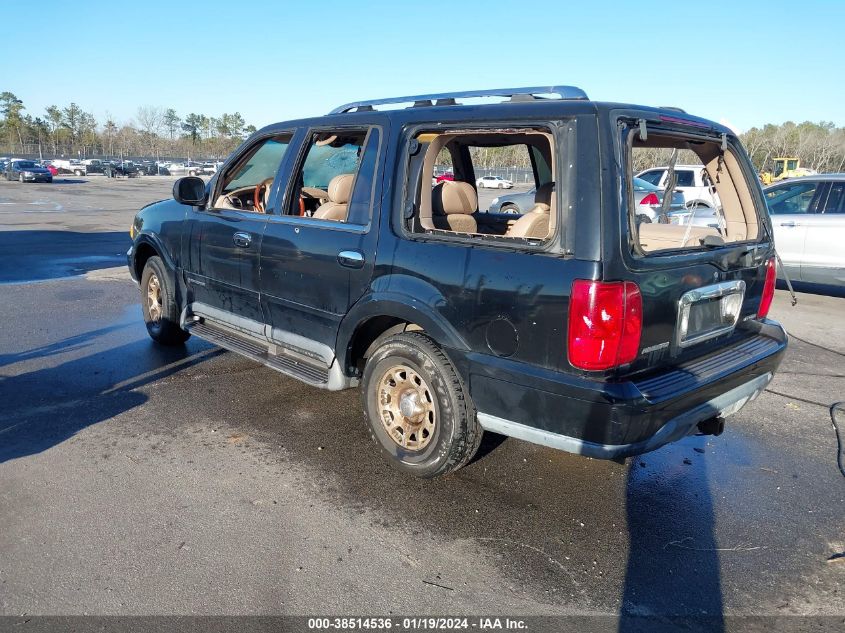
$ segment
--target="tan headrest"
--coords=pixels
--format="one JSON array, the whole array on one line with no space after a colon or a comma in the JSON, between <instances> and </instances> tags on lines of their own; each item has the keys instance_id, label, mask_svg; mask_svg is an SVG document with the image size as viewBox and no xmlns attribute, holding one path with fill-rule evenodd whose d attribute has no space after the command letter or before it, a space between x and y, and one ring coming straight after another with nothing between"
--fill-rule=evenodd
<instances>
[{"instance_id":1,"label":"tan headrest","mask_svg":"<svg viewBox=\"0 0 845 633\"><path fill-rule=\"evenodd\" d=\"M443 181L432 189L432 202L433 212L438 215L459 214L471 215L477 210L477 197L474 187L469 183L458 181Z\"/></svg>"},{"instance_id":2,"label":"tan headrest","mask_svg":"<svg viewBox=\"0 0 845 633\"><path fill-rule=\"evenodd\" d=\"M555 186L555 182L549 182L542 185L536 189L535 198L535 203L539 203L551 206L551 201Z\"/></svg>"},{"instance_id":3,"label":"tan headrest","mask_svg":"<svg viewBox=\"0 0 845 633\"><path fill-rule=\"evenodd\" d=\"M537 202L534 206L530 211L532 213L541 213L547 216L550 212L550 207L548 204Z\"/></svg>"},{"instance_id":4,"label":"tan headrest","mask_svg":"<svg viewBox=\"0 0 845 633\"><path fill-rule=\"evenodd\" d=\"M329 199L333 202L341 204L346 204L349 200L354 179L354 174L341 174L333 178L330 182L328 189Z\"/></svg>"}]
</instances>

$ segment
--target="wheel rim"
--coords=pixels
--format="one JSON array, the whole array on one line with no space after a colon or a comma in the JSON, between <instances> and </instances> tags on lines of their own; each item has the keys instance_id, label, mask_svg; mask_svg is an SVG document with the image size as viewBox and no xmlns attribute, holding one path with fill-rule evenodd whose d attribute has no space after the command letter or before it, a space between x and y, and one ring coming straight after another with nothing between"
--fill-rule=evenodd
<instances>
[{"instance_id":1,"label":"wheel rim","mask_svg":"<svg viewBox=\"0 0 845 633\"><path fill-rule=\"evenodd\" d=\"M403 364L393 366L384 372L378 384L378 402L381 421L388 436L399 446L407 450L420 451L427 447L435 435L436 417L433 393L423 378L412 368Z\"/></svg>"},{"instance_id":2,"label":"wheel rim","mask_svg":"<svg viewBox=\"0 0 845 633\"><path fill-rule=\"evenodd\" d=\"M161 285L157 275L152 274L148 280L147 289L147 303L149 316L152 323L157 324L160 322L163 311L161 297Z\"/></svg>"}]
</instances>

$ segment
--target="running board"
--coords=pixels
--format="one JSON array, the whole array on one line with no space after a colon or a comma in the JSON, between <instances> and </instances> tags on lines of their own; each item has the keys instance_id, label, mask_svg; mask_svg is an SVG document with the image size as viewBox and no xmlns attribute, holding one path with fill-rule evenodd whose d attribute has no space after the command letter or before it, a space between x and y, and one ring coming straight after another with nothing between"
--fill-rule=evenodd
<instances>
[{"instance_id":1,"label":"running board","mask_svg":"<svg viewBox=\"0 0 845 633\"><path fill-rule=\"evenodd\" d=\"M322 366L306 361L298 355L294 358L295 352L289 352L283 348L239 334L210 323L204 319L192 320L188 319L184 325L185 329L196 336L233 352L240 354L308 384L325 389L336 390L352 386L347 378L337 371L337 361L333 362L331 367Z\"/></svg>"}]
</instances>

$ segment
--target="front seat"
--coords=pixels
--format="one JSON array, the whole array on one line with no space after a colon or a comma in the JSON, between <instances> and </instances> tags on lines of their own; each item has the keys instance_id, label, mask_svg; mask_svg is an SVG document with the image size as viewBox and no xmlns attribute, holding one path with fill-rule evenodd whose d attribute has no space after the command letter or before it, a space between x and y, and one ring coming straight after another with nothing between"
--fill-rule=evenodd
<instances>
[{"instance_id":1,"label":"front seat","mask_svg":"<svg viewBox=\"0 0 845 633\"><path fill-rule=\"evenodd\" d=\"M330 181L327 192L329 197L329 201L317 208L312 217L320 219L344 222L347 218L348 208L348 204L354 180L354 174L342 174L335 177Z\"/></svg>"},{"instance_id":2,"label":"front seat","mask_svg":"<svg viewBox=\"0 0 845 633\"><path fill-rule=\"evenodd\" d=\"M432 220L436 228L465 233L477 233L477 221L472 215L477 209L477 195L473 186L469 183L458 181L443 181L434 187L432 191Z\"/></svg>"},{"instance_id":3,"label":"front seat","mask_svg":"<svg viewBox=\"0 0 845 633\"><path fill-rule=\"evenodd\" d=\"M535 196L535 205L531 210L520 217L509 229L505 235L508 237L535 239L544 239L548 236L550 228L551 208L553 201L554 183L550 182L538 187Z\"/></svg>"}]
</instances>

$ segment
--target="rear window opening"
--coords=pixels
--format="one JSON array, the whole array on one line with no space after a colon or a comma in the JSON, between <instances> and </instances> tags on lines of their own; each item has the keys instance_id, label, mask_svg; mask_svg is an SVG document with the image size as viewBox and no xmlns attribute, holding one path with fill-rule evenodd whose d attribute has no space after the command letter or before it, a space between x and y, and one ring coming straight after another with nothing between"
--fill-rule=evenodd
<instances>
[{"instance_id":1,"label":"rear window opening","mask_svg":"<svg viewBox=\"0 0 845 633\"><path fill-rule=\"evenodd\" d=\"M760 233L760 222L752 187L743 168L744 159L730 143L724 150L721 140L700 140L649 129L644 141L636 127L628 133L627 173L628 191L628 216L632 249L635 254L643 256L661 252L683 249L710 249L741 242L758 240Z\"/></svg>"},{"instance_id":2,"label":"rear window opening","mask_svg":"<svg viewBox=\"0 0 845 633\"><path fill-rule=\"evenodd\" d=\"M538 245L553 236L557 222L554 153L554 141L550 130L531 128L509 128L507 129L422 131L414 137L420 148L411 159L410 180L414 184L414 215L407 219L407 229L413 233L460 237L493 241L505 244Z\"/></svg>"}]
</instances>

